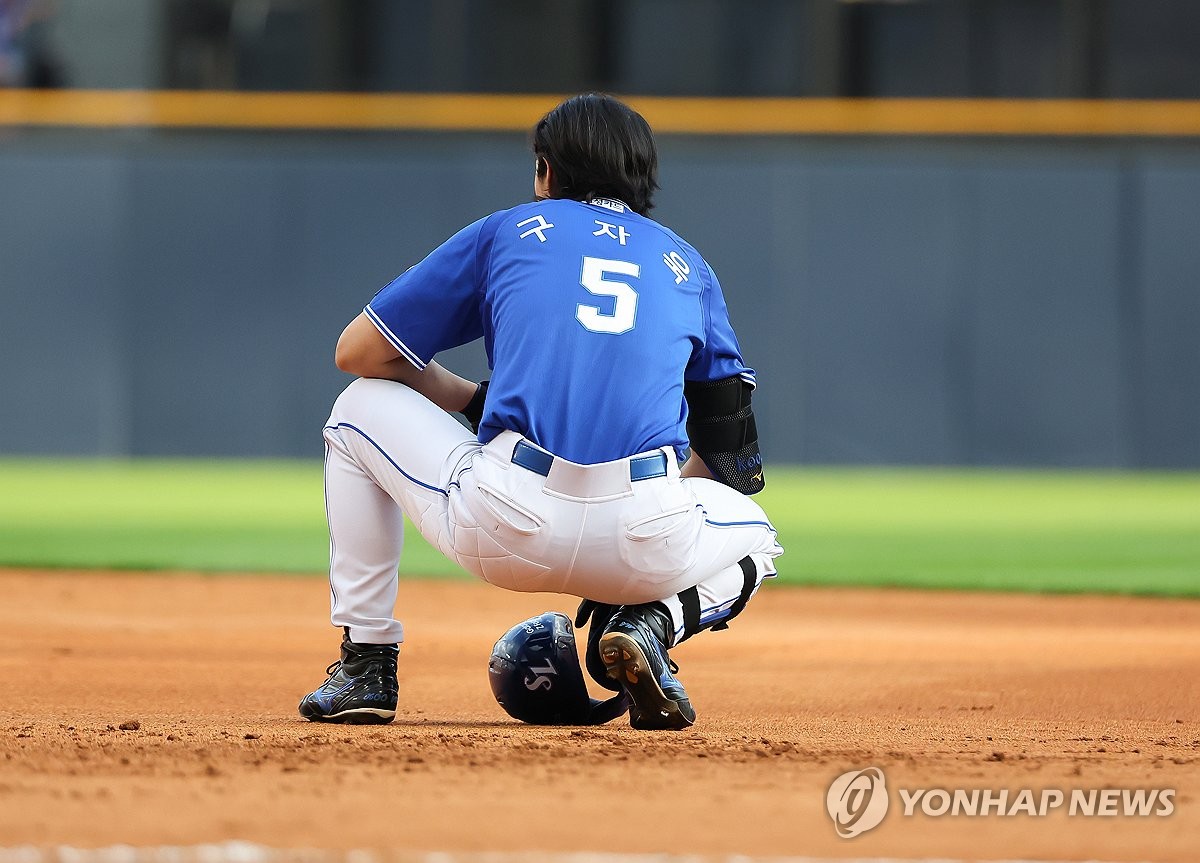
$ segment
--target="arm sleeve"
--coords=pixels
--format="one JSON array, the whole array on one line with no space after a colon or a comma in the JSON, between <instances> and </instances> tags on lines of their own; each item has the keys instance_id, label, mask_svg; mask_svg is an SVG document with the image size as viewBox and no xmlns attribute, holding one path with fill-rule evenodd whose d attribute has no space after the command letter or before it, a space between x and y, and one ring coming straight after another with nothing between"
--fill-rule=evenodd
<instances>
[{"instance_id":1,"label":"arm sleeve","mask_svg":"<svg viewBox=\"0 0 1200 863\"><path fill-rule=\"evenodd\" d=\"M365 308L364 313L394 348L418 369L423 369L438 352L473 341L482 336L481 302L483 287L477 263L477 251L484 220L480 220L455 234L418 263L380 290Z\"/></svg>"},{"instance_id":2,"label":"arm sleeve","mask_svg":"<svg viewBox=\"0 0 1200 863\"><path fill-rule=\"evenodd\" d=\"M713 381L734 376L740 377L753 387L756 383L754 370L745 365L737 338L729 320L728 311L719 282L711 268L705 263L701 271L702 290L701 301L705 332L705 343L694 352L685 371L685 380L697 382Z\"/></svg>"}]
</instances>

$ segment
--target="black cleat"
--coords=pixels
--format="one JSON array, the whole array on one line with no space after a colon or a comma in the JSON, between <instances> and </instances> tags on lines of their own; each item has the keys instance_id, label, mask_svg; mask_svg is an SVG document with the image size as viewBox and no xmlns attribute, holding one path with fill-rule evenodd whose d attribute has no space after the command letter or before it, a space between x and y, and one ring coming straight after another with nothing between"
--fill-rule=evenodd
<instances>
[{"instance_id":1,"label":"black cleat","mask_svg":"<svg viewBox=\"0 0 1200 863\"><path fill-rule=\"evenodd\" d=\"M696 716L683 686L673 675L678 669L667 654L666 644L669 638L670 618L656 603L642 605L622 607L607 625L599 640L599 656L605 667L607 676L619 684L632 703L630 710L630 725L640 730L680 730L692 726Z\"/></svg>"},{"instance_id":2,"label":"black cleat","mask_svg":"<svg viewBox=\"0 0 1200 863\"><path fill-rule=\"evenodd\" d=\"M341 646L341 658L326 669L328 677L324 684L304 697L299 705L299 714L307 720L350 724L384 724L394 720L398 699L397 665L398 644L357 644L349 640L348 629Z\"/></svg>"}]
</instances>

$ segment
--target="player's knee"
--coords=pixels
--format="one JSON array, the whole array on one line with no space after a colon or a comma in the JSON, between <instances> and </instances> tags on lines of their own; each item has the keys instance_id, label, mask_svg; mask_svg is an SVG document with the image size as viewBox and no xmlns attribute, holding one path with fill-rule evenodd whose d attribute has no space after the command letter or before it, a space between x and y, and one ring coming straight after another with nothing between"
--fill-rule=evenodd
<instances>
[{"instance_id":1,"label":"player's knee","mask_svg":"<svg viewBox=\"0 0 1200 863\"><path fill-rule=\"evenodd\" d=\"M331 413L330 423L334 424L347 422L354 423L356 418L360 421L373 404L377 404L390 382L376 379L358 378L348 385L339 395L335 401Z\"/></svg>"}]
</instances>

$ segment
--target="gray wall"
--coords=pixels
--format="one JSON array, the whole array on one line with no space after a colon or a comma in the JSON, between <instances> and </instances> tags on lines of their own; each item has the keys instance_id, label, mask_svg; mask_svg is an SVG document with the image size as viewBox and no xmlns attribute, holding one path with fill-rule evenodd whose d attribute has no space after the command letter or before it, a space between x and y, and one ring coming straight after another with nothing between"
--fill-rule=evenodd
<instances>
[{"instance_id":1,"label":"gray wall","mask_svg":"<svg viewBox=\"0 0 1200 863\"><path fill-rule=\"evenodd\" d=\"M162 36L166 7L162 0L56 0L52 7L58 15L51 19L51 41L57 60L63 64L67 85L94 88L153 88L163 85L162 67L165 56Z\"/></svg>"},{"instance_id":2,"label":"gray wall","mask_svg":"<svg viewBox=\"0 0 1200 863\"><path fill-rule=\"evenodd\" d=\"M768 457L786 462L1200 467L1200 145L1157 142L664 138L659 218L700 247L722 278L747 359L761 372L758 412ZM345 135L3 131L0 153L0 453L319 455L321 422L346 377L331 366L332 347L341 328L377 289L470 219L529 198L531 163L521 135ZM468 374L482 373L481 351L469 347L445 359Z\"/></svg>"}]
</instances>

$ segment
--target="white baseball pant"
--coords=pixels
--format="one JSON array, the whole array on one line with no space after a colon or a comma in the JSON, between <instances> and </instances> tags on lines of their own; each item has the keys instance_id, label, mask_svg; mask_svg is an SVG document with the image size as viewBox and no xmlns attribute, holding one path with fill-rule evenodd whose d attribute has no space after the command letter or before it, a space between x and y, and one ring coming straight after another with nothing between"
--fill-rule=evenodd
<instances>
[{"instance_id":1,"label":"white baseball pant","mask_svg":"<svg viewBox=\"0 0 1200 863\"><path fill-rule=\"evenodd\" d=\"M486 582L514 591L564 593L609 604L637 604L660 600L672 614L677 640L684 635L686 614L679 593L696 586L701 626L720 620L754 594L764 577L775 575L773 559L784 552L763 510L749 498L711 479L681 479L672 448L662 448L667 475L634 481L628 459L595 465L579 465L555 457L545 476L512 462L515 447L524 438L508 431L483 446L451 416L402 383L359 378L338 397L326 427L325 497L330 533L331 621L360 643L403 642L403 625L394 617L405 513L434 548Z\"/></svg>"}]
</instances>

